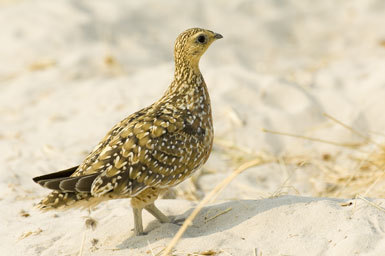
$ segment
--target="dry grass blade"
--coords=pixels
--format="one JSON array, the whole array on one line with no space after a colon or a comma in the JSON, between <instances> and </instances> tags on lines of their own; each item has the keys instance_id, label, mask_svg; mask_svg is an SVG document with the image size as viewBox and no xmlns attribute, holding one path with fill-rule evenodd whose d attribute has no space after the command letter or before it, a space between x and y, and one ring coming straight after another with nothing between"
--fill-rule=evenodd
<instances>
[{"instance_id":1,"label":"dry grass blade","mask_svg":"<svg viewBox=\"0 0 385 256\"><path fill-rule=\"evenodd\" d=\"M254 256L262 256L262 252L257 249L259 248L254 248L253 253Z\"/></svg>"},{"instance_id":2,"label":"dry grass blade","mask_svg":"<svg viewBox=\"0 0 385 256\"><path fill-rule=\"evenodd\" d=\"M380 210L381 212L382 210L385 214L385 208L382 207L372 202L371 202L362 196L363 195L358 194L357 193L356 198L358 198L364 201L370 205Z\"/></svg>"},{"instance_id":3,"label":"dry grass blade","mask_svg":"<svg viewBox=\"0 0 385 256\"><path fill-rule=\"evenodd\" d=\"M31 71L36 71L43 70L54 66L58 63L54 60L48 59L43 59L35 62L30 65L29 65L28 69Z\"/></svg>"},{"instance_id":4,"label":"dry grass blade","mask_svg":"<svg viewBox=\"0 0 385 256\"><path fill-rule=\"evenodd\" d=\"M210 250L206 250L208 251L197 252L193 252L179 251L174 251L173 254L175 256L179 255L188 256L214 256L219 254L225 251L219 250L221 251L218 251ZM230 255L229 253L228 255Z\"/></svg>"},{"instance_id":5,"label":"dry grass blade","mask_svg":"<svg viewBox=\"0 0 385 256\"><path fill-rule=\"evenodd\" d=\"M383 180L384 176L385 176L385 172L384 172L379 176L375 179L375 180L368 188L365 192L364 195L367 195L369 192L370 191L376 186L379 181Z\"/></svg>"},{"instance_id":6,"label":"dry grass blade","mask_svg":"<svg viewBox=\"0 0 385 256\"><path fill-rule=\"evenodd\" d=\"M206 223L226 213L232 210L232 207L230 207L226 209L225 210L220 212L213 216L205 220L205 224Z\"/></svg>"},{"instance_id":7,"label":"dry grass blade","mask_svg":"<svg viewBox=\"0 0 385 256\"><path fill-rule=\"evenodd\" d=\"M215 145L220 147L225 148L229 150L232 150L240 152L246 154L254 154L253 150L250 149L245 147L242 147L224 139L218 138L220 137L215 137L214 142Z\"/></svg>"},{"instance_id":8,"label":"dry grass blade","mask_svg":"<svg viewBox=\"0 0 385 256\"><path fill-rule=\"evenodd\" d=\"M187 219L186 219L181 227L168 245L165 249L161 255L164 256L168 256L177 243L180 239L188 227L192 222L204 206L215 196L219 193L236 177L241 173L247 169L254 166L264 163L264 159L259 158L245 163L240 166L213 189L197 206Z\"/></svg>"},{"instance_id":9,"label":"dry grass blade","mask_svg":"<svg viewBox=\"0 0 385 256\"><path fill-rule=\"evenodd\" d=\"M37 230L33 231L29 231L22 234L18 239L18 241L28 237L32 235L36 235L40 234L43 230L39 228Z\"/></svg>"},{"instance_id":10,"label":"dry grass blade","mask_svg":"<svg viewBox=\"0 0 385 256\"><path fill-rule=\"evenodd\" d=\"M361 133L354 129L350 126L346 124L345 124L337 119L326 113L323 113L324 116L338 124L342 126L346 129L360 137L364 139L368 142L370 142L375 145L379 147L381 149L383 149L383 146L374 141L369 137Z\"/></svg>"},{"instance_id":11,"label":"dry grass blade","mask_svg":"<svg viewBox=\"0 0 385 256\"><path fill-rule=\"evenodd\" d=\"M291 189L298 195L300 194L298 190L293 186L287 185L286 184L290 181L291 177L288 177L282 184L282 185L277 188L269 197L270 198L275 198L285 194L288 194L288 192L282 190L285 189Z\"/></svg>"},{"instance_id":12,"label":"dry grass blade","mask_svg":"<svg viewBox=\"0 0 385 256\"><path fill-rule=\"evenodd\" d=\"M155 256L154 252L148 239L147 242L147 243L152 256Z\"/></svg>"},{"instance_id":13,"label":"dry grass blade","mask_svg":"<svg viewBox=\"0 0 385 256\"><path fill-rule=\"evenodd\" d=\"M82 256L83 254L84 247L86 236L86 232L84 232L82 238L80 249L78 255L78 256Z\"/></svg>"},{"instance_id":14,"label":"dry grass blade","mask_svg":"<svg viewBox=\"0 0 385 256\"><path fill-rule=\"evenodd\" d=\"M342 143L331 141L326 140L318 138L309 137L301 135L294 134L283 132L274 131L266 129L263 128L262 131L268 133L287 136L299 138L307 140L315 141L342 147L355 148L359 148L357 147L361 146L361 143Z\"/></svg>"}]
</instances>

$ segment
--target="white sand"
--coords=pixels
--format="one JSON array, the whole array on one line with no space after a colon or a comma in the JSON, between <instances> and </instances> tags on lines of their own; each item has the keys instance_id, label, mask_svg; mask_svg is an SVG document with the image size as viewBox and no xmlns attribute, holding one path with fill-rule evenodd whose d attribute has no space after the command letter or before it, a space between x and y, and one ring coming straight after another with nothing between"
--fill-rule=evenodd
<instances>
[{"instance_id":1,"label":"white sand","mask_svg":"<svg viewBox=\"0 0 385 256\"><path fill-rule=\"evenodd\" d=\"M359 167L348 159L351 154L360 155L346 148L265 133L260 128L289 132L340 142L363 142L361 138L322 116L326 112L383 144L385 125L383 111L385 107L385 5L382 0L362 1L162 1L36 1L0 1L0 241L1 255L78 255L84 234L83 255L151 255L150 247L156 253L165 247L179 227L172 224L161 225L145 214L145 229L150 233L144 237L133 237L131 211L128 200L119 200L102 204L91 214L99 223L94 231L84 228L86 212L76 211L40 214L32 206L48 192L32 182L31 177L77 165L115 123L131 113L159 98L171 80L173 70L172 47L176 36L187 28L197 26L208 28L222 34L224 38L213 45L201 60L201 69L211 94L217 139L212 156L196 182L198 189L193 189L194 197L201 197L234 169L234 160L221 148L224 140L254 153L266 152L268 156L282 156L281 161L252 168L239 176L217 199L215 203L205 208L177 246L178 255L212 250L222 255L252 255L255 247L264 255L380 255L385 252L385 213L360 199L355 200L357 206L340 206L346 200L316 198L332 187L331 177L339 176L332 170L326 173L315 165L298 165L294 162L286 163L288 156L306 155L321 160L324 153L330 154L340 169L353 172ZM180 185L177 191L178 200L159 200L159 207L170 215L187 216L195 204L182 198L191 199L192 182L188 181ZM368 188L367 196L378 197L385 184L383 178L372 187L364 187L362 193ZM204 224L205 220L228 208L232 210ZM345 189L335 195L348 198L355 195ZM385 199L372 199L376 203L385 207ZM280 194L301 195L268 198ZM20 210L26 211L30 216L22 217ZM90 245L93 238L99 239L95 246ZM365 150L375 150L370 144Z\"/></svg>"},{"instance_id":2,"label":"white sand","mask_svg":"<svg viewBox=\"0 0 385 256\"><path fill-rule=\"evenodd\" d=\"M385 214L377 209L361 201L287 196L278 198L259 200L238 200L214 204L203 209L176 248L175 255L184 255L212 250L221 255L253 255L255 248L264 255L381 255L385 250ZM52 214L40 219L35 212L31 217L12 224L11 230L18 230L20 234L42 230L41 233L31 235L15 243L15 237L1 233L6 243L4 252L17 252L17 255L76 255L80 248L84 237L84 255L151 255L151 250L156 254L166 246L179 227L174 224L160 224L148 214L144 214L145 231L150 233L143 237L133 237L130 230L133 225L133 219L127 215L132 210L123 202L116 201L102 207L90 215L98 220L96 230L85 229L84 220L78 212L62 214L57 218L52 218ZM193 204L182 200L162 200L157 203L166 213L179 216L177 218L187 217ZM385 199L380 199L373 202L385 205ZM96 245L92 246L92 240L98 240Z\"/></svg>"}]
</instances>

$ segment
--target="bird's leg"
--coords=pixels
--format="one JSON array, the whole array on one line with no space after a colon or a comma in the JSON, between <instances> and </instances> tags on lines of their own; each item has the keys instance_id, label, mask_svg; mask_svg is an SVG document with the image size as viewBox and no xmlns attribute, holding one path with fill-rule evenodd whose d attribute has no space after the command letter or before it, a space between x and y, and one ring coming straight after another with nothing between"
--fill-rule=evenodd
<instances>
[{"instance_id":1,"label":"bird's leg","mask_svg":"<svg viewBox=\"0 0 385 256\"><path fill-rule=\"evenodd\" d=\"M155 217L161 222L159 223L170 223L170 219L166 216L156 207L154 203L152 203L147 205L143 208L145 209L151 214Z\"/></svg>"},{"instance_id":2,"label":"bird's leg","mask_svg":"<svg viewBox=\"0 0 385 256\"><path fill-rule=\"evenodd\" d=\"M134 232L136 236L144 235L147 233L143 232L142 215L142 208L133 208L134 222Z\"/></svg>"}]
</instances>

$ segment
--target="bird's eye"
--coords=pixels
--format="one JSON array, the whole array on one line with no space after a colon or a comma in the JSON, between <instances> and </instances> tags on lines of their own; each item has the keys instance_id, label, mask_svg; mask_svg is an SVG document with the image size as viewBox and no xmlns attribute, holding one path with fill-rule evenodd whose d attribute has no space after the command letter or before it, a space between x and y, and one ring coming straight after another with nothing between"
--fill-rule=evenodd
<instances>
[{"instance_id":1,"label":"bird's eye","mask_svg":"<svg viewBox=\"0 0 385 256\"><path fill-rule=\"evenodd\" d=\"M202 44L206 42L206 37L204 35L200 35L199 37L198 35L197 42L202 43Z\"/></svg>"}]
</instances>

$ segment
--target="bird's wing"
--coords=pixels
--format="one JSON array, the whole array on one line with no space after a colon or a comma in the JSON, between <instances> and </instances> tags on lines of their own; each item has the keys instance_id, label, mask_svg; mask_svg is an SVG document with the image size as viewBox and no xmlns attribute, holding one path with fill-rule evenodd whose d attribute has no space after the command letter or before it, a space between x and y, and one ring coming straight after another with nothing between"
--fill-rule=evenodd
<instances>
[{"instance_id":1,"label":"bird's wing","mask_svg":"<svg viewBox=\"0 0 385 256\"><path fill-rule=\"evenodd\" d=\"M106 135L102 140L80 165L65 170L44 175L33 178L34 181L44 187L54 190L64 192L90 192L92 183L99 174L102 173L105 168L104 163L109 161L103 161L99 156L108 151L110 141L116 139L123 128L134 119L139 117L145 113L146 109L143 109L131 115L114 126Z\"/></svg>"},{"instance_id":2,"label":"bird's wing","mask_svg":"<svg viewBox=\"0 0 385 256\"><path fill-rule=\"evenodd\" d=\"M191 130L196 128L190 123L177 116L183 116L183 113L162 111L154 111L132 121L113 138L110 140L108 145L102 150L96 163L101 162L105 169L95 180L92 185L91 192L94 196L99 196L112 191L117 194L122 194L130 196L134 196L147 187L165 187L173 184L191 174L190 171L196 168L197 163L196 159L201 154L199 138L195 137L196 131Z\"/></svg>"}]
</instances>

